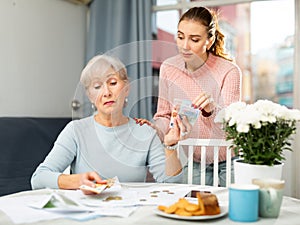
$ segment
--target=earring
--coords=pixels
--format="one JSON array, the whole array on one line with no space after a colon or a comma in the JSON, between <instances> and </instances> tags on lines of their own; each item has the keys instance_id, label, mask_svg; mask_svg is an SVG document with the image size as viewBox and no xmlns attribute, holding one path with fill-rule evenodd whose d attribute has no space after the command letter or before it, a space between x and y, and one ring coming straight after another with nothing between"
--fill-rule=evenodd
<instances>
[{"instance_id":1,"label":"earring","mask_svg":"<svg viewBox=\"0 0 300 225\"><path fill-rule=\"evenodd\" d=\"M126 107L128 103L128 99L127 96L124 100L124 106L122 107Z\"/></svg>"},{"instance_id":2,"label":"earring","mask_svg":"<svg viewBox=\"0 0 300 225\"><path fill-rule=\"evenodd\" d=\"M92 102L91 107L94 111L96 111L96 107L94 103L93 104Z\"/></svg>"}]
</instances>

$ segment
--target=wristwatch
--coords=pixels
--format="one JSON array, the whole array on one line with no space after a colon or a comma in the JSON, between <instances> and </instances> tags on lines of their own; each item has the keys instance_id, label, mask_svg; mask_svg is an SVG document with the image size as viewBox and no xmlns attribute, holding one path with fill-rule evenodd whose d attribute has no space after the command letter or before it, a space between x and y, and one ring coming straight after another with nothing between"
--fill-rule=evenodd
<instances>
[{"instance_id":1,"label":"wristwatch","mask_svg":"<svg viewBox=\"0 0 300 225\"><path fill-rule=\"evenodd\" d=\"M167 144L163 143L164 148L168 149L169 150L176 150L178 146L178 143L175 144L170 146L171 145L165 145Z\"/></svg>"}]
</instances>

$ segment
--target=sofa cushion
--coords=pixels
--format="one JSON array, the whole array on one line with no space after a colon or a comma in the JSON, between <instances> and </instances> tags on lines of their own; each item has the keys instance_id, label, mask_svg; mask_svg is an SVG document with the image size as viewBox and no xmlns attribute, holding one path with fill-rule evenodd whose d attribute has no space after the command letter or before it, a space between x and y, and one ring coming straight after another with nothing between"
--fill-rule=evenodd
<instances>
[{"instance_id":1,"label":"sofa cushion","mask_svg":"<svg viewBox=\"0 0 300 225\"><path fill-rule=\"evenodd\" d=\"M69 118L31 118L9 117L2 117L0 120L0 190L0 196L25 190L30 190L31 188L30 179L37 166L42 162L51 149L58 135L61 131L71 119Z\"/></svg>"}]
</instances>

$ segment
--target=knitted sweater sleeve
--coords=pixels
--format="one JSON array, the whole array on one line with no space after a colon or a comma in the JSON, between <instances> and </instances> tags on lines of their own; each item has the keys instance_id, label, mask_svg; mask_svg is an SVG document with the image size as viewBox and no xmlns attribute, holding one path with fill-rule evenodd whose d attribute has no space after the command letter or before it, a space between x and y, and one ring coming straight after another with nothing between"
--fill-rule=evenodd
<instances>
[{"instance_id":1,"label":"knitted sweater sleeve","mask_svg":"<svg viewBox=\"0 0 300 225\"><path fill-rule=\"evenodd\" d=\"M162 64L161 69L160 67L159 86L159 94L157 107L157 111L155 114L153 120L154 118L155 123L165 135L166 131L167 132L170 119L171 112L172 106L172 102L169 101L168 90L169 90L169 86L167 76L167 72L168 70L166 65Z\"/></svg>"},{"instance_id":2,"label":"knitted sweater sleeve","mask_svg":"<svg viewBox=\"0 0 300 225\"><path fill-rule=\"evenodd\" d=\"M221 103L223 108L229 105L234 102L240 101L241 99L241 77L242 75L240 70L239 67L235 66L230 70L228 72L224 78L222 83L221 90L221 95L223 102Z\"/></svg>"}]
</instances>

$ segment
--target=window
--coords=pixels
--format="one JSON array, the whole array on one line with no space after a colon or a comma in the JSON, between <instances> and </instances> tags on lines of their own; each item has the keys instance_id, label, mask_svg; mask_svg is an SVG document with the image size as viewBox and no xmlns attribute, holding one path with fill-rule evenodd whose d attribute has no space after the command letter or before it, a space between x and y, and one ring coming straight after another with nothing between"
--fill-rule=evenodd
<instances>
[{"instance_id":1,"label":"window","mask_svg":"<svg viewBox=\"0 0 300 225\"><path fill-rule=\"evenodd\" d=\"M300 64L295 62L299 61L300 57L300 28L299 30L300 1L296 0L271 0L267 1L257 0L203 0L199 1L187 0L179 0L167 5L157 5L153 7L153 16L156 20L154 32L154 36L159 40L175 44L174 37L179 16L187 9L196 6L200 6L212 7L220 11L219 23L222 30L227 37L227 49L234 58L241 69L243 75L242 100L251 103L260 98L272 100L289 107L300 108ZM291 154L286 153L286 172L283 173L283 177L288 181L285 190L287 195L300 197L300 178L290 171L299 171L299 165L300 155L295 151ZM299 140L299 126L293 144L293 148L296 149L300 146ZM160 51L154 52L154 57L165 56L162 47ZM158 74L161 57L157 62L154 68ZM178 18L176 21L173 15L178 13ZM166 13L164 17L158 15L163 12Z\"/></svg>"},{"instance_id":2,"label":"window","mask_svg":"<svg viewBox=\"0 0 300 225\"><path fill-rule=\"evenodd\" d=\"M220 0L220 5L209 6L209 1L180 1L171 0L167 1L157 0L157 5L154 9L153 15L155 23L153 35L156 40L169 43L169 49L174 47L175 43L175 35L177 31L177 25L180 15L188 8L195 6L203 6L212 7L219 12L219 24L222 31L226 37L226 47L228 51L242 70L243 76L242 100L248 102L253 102L258 99L269 99L291 107L293 106L293 82L294 70L293 66L294 60L294 0L260 1L230 1L238 3L222 5L224 2ZM153 52L154 56L154 70L156 74L162 61L170 55L171 53L166 54L163 47L156 47ZM172 55L177 53L172 51Z\"/></svg>"}]
</instances>

